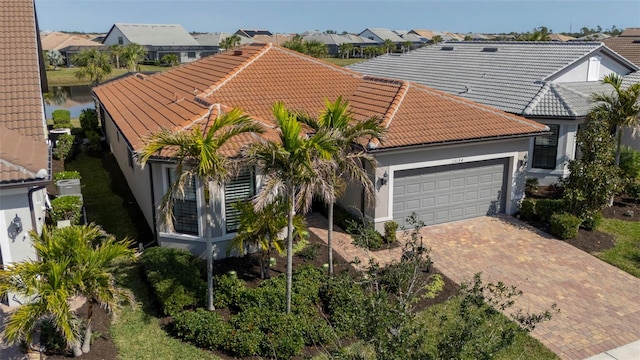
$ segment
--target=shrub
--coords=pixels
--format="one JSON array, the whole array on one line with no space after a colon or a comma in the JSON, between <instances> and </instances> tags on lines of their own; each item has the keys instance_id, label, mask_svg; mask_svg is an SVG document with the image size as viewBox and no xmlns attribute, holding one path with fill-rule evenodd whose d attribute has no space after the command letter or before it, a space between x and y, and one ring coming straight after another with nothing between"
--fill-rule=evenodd
<instances>
[{"instance_id":1,"label":"shrub","mask_svg":"<svg viewBox=\"0 0 640 360\"><path fill-rule=\"evenodd\" d=\"M48 354L63 354L67 348L67 344L65 339L58 329L54 323L51 318L47 318L42 321L40 329L40 335L41 339L40 343L47 355Z\"/></svg>"},{"instance_id":2,"label":"shrub","mask_svg":"<svg viewBox=\"0 0 640 360\"><path fill-rule=\"evenodd\" d=\"M97 111L94 109L88 108L82 110L79 116L80 125L84 131L96 131L99 127L99 123Z\"/></svg>"},{"instance_id":3,"label":"shrub","mask_svg":"<svg viewBox=\"0 0 640 360\"><path fill-rule=\"evenodd\" d=\"M80 221L82 216L81 208L82 210L82 199L78 196L61 196L51 201L52 210L51 213L51 218L54 224L62 220L70 220L72 225L80 225Z\"/></svg>"},{"instance_id":4,"label":"shrub","mask_svg":"<svg viewBox=\"0 0 640 360\"><path fill-rule=\"evenodd\" d=\"M563 200L557 199L541 199L535 202L535 213L542 222L549 223L552 215L559 212L563 211L564 207Z\"/></svg>"},{"instance_id":5,"label":"shrub","mask_svg":"<svg viewBox=\"0 0 640 360\"><path fill-rule=\"evenodd\" d=\"M366 219L362 219L357 221L352 221L346 231L353 235L352 236L354 245L367 249L374 250L380 249L382 247L383 239L381 234L377 231L376 231L372 222Z\"/></svg>"},{"instance_id":6,"label":"shrub","mask_svg":"<svg viewBox=\"0 0 640 360\"><path fill-rule=\"evenodd\" d=\"M228 307L234 304L237 304L239 300L243 297L246 290L245 283L236 276L231 276L226 274L224 275L215 277L213 293L214 301L214 306L219 307Z\"/></svg>"},{"instance_id":7,"label":"shrub","mask_svg":"<svg viewBox=\"0 0 640 360\"><path fill-rule=\"evenodd\" d=\"M551 216L551 222L550 220L551 229L551 233L561 239L572 239L576 237L578 232L578 228L582 220L571 214L567 213L559 213Z\"/></svg>"},{"instance_id":8,"label":"shrub","mask_svg":"<svg viewBox=\"0 0 640 360\"><path fill-rule=\"evenodd\" d=\"M640 200L640 180L628 186L628 192L629 196L630 196L637 201Z\"/></svg>"},{"instance_id":9,"label":"shrub","mask_svg":"<svg viewBox=\"0 0 640 360\"><path fill-rule=\"evenodd\" d=\"M631 179L640 179L640 151L634 149L629 146L623 146L621 150L620 159L620 169L622 170L625 177Z\"/></svg>"},{"instance_id":10,"label":"shrub","mask_svg":"<svg viewBox=\"0 0 640 360\"><path fill-rule=\"evenodd\" d=\"M388 221L384 223L385 236L384 237L385 241L390 244L395 243L396 239L396 234L398 227L398 223L394 221Z\"/></svg>"},{"instance_id":11,"label":"shrub","mask_svg":"<svg viewBox=\"0 0 640 360\"><path fill-rule=\"evenodd\" d=\"M314 244L309 244L302 249L297 252L293 252L295 253L301 258L307 261L311 261L315 260L318 255L318 250L319 252L320 245L316 243L312 243Z\"/></svg>"},{"instance_id":12,"label":"shrub","mask_svg":"<svg viewBox=\"0 0 640 360\"><path fill-rule=\"evenodd\" d=\"M174 321L172 328L174 335L199 347L210 349L217 349L222 347L231 330L230 327L222 317L217 313L200 308L194 311L184 311L174 316Z\"/></svg>"},{"instance_id":13,"label":"shrub","mask_svg":"<svg viewBox=\"0 0 640 360\"><path fill-rule=\"evenodd\" d=\"M89 142L89 147L92 151L96 151L100 150L101 145L100 144L100 134L94 130L90 130L86 132L86 136Z\"/></svg>"},{"instance_id":14,"label":"shrub","mask_svg":"<svg viewBox=\"0 0 640 360\"><path fill-rule=\"evenodd\" d=\"M69 179L81 179L81 174L77 171L63 171L54 174L54 181Z\"/></svg>"},{"instance_id":15,"label":"shrub","mask_svg":"<svg viewBox=\"0 0 640 360\"><path fill-rule=\"evenodd\" d=\"M75 137L72 135L67 134L63 134L58 137L55 148L54 148L52 153L55 158L60 160L64 163L65 159L67 159L72 154Z\"/></svg>"},{"instance_id":16,"label":"shrub","mask_svg":"<svg viewBox=\"0 0 640 360\"><path fill-rule=\"evenodd\" d=\"M586 230L591 231L595 229L601 224L603 220L603 216L599 211L598 213L586 217L582 219L581 227L585 229Z\"/></svg>"},{"instance_id":17,"label":"shrub","mask_svg":"<svg viewBox=\"0 0 640 360\"><path fill-rule=\"evenodd\" d=\"M174 316L187 307L194 307L206 298L206 282L202 279L201 266L202 260L193 256L192 254L185 250L157 247L146 250L142 256L142 260L148 280L154 290L156 297L164 314Z\"/></svg>"},{"instance_id":18,"label":"shrub","mask_svg":"<svg viewBox=\"0 0 640 360\"><path fill-rule=\"evenodd\" d=\"M532 221L536 219L536 215L535 210L536 206L536 202L530 199L525 199L521 202L520 209L520 219L524 220L525 221Z\"/></svg>"},{"instance_id":19,"label":"shrub","mask_svg":"<svg viewBox=\"0 0 640 360\"><path fill-rule=\"evenodd\" d=\"M58 110L54 110L52 113L52 117L54 124L59 123L70 123L71 118L69 110L59 109Z\"/></svg>"},{"instance_id":20,"label":"shrub","mask_svg":"<svg viewBox=\"0 0 640 360\"><path fill-rule=\"evenodd\" d=\"M525 189L525 193L528 197L529 196L537 192L538 190L539 184L539 180L536 178L526 178Z\"/></svg>"},{"instance_id":21,"label":"shrub","mask_svg":"<svg viewBox=\"0 0 640 360\"><path fill-rule=\"evenodd\" d=\"M362 322L362 318L365 316L363 304L365 298L365 294L361 286L354 281L347 273L342 273L333 276L321 289L320 294L324 310L330 317L330 321L335 330L340 337L351 337L355 336L361 332Z\"/></svg>"},{"instance_id":22,"label":"shrub","mask_svg":"<svg viewBox=\"0 0 640 360\"><path fill-rule=\"evenodd\" d=\"M72 124L69 122L62 122L58 123L54 123L53 128L54 129L63 129L72 128Z\"/></svg>"}]
</instances>

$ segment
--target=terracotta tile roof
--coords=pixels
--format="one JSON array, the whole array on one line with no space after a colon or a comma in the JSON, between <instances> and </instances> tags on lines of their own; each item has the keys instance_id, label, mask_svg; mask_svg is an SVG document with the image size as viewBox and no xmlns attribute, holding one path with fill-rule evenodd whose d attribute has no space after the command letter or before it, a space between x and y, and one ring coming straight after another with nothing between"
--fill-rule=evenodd
<instances>
[{"instance_id":1,"label":"terracotta tile roof","mask_svg":"<svg viewBox=\"0 0 640 360\"><path fill-rule=\"evenodd\" d=\"M178 129L194 125L206 127L206 122L213 120L219 108L239 107L254 119L270 126L276 126L270 109L276 101L283 101L287 107L315 115L324 107L325 99L334 100L341 95L349 100L356 119L360 120L375 116L381 118L388 129L387 137L382 142L380 148L506 136L535 134L546 130L544 125L413 83L368 76L270 44L253 44L240 47L238 51L231 51L199 60L165 72L148 76L134 75L104 84L93 89L95 93L134 150L140 150L146 136L162 128ZM255 140L254 135L247 135L235 148Z\"/></svg>"},{"instance_id":2,"label":"terracotta tile roof","mask_svg":"<svg viewBox=\"0 0 640 360\"><path fill-rule=\"evenodd\" d=\"M51 32L41 38L42 46L43 50L60 50L66 47L71 46L95 46L99 47L103 45L102 44L91 40L84 37L71 34L62 33L58 32Z\"/></svg>"},{"instance_id":3,"label":"terracotta tile roof","mask_svg":"<svg viewBox=\"0 0 640 360\"><path fill-rule=\"evenodd\" d=\"M603 43L608 47L636 65L640 66L640 28L627 28L621 35L603 40Z\"/></svg>"},{"instance_id":4,"label":"terracotta tile roof","mask_svg":"<svg viewBox=\"0 0 640 360\"><path fill-rule=\"evenodd\" d=\"M39 53L37 40L38 34L33 0L1 0L0 5L0 64L0 184L5 184L38 179L37 173L41 169L49 170L49 152L46 140L43 100L40 77Z\"/></svg>"}]
</instances>

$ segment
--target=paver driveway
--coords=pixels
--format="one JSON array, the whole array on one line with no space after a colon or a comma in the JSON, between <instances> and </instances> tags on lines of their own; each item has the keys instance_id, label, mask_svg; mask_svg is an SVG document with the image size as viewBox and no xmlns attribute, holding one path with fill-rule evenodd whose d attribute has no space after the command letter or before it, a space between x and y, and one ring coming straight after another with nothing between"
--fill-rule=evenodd
<instances>
[{"instance_id":1,"label":"paver driveway","mask_svg":"<svg viewBox=\"0 0 640 360\"><path fill-rule=\"evenodd\" d=\"M525 293L518 303L519 308L540 311L555 302L562 311L540 326L531 334L563 359L582 359L626 344L640 339L640 280L566 243L540 232L509 216L495 217L483 217L448 224L426 227L421 230L425 240L431 248L434 265L446 275L456 282L471 278L477 272L483 272L483 280L493 282L502 281L517 287Z\"/></svg>"}]
</instances>

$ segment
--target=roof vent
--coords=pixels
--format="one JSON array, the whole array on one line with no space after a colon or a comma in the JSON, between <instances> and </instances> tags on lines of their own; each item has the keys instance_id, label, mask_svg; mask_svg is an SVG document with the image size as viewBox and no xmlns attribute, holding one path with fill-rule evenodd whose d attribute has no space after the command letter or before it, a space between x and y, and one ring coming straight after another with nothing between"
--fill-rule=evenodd
<instances>
[{"instance_id":1,"label":"roof vent","mask_svg":"<svg viewBox=\"0 0 640 360\"><path fill-rule=\"evenodd\" d=\"M140 73L136 73L136 75L135 76L140 79L143 80L144 80L148 77L144 74Z\"/></svg>"},{"instance_id":2,"label":"roof vent","mask_svg":"<svg viewBox=\"0 0 640 360\"><path fill-rule=\"evenodd\" d=\"M235 56L239 56L243 55L243 51L241 50L234 50L233 55Z\"/></svg>"},{"instance_id":3,"label":"roof vent","mask_svg":"<svg viewBox=\"0 0 640 360\"><path fill-rule=\"evenodd\" d=\"M442 48L441 46L441 51L450 51L454 50L454 47L452 46L443 46Z\"/></svg>"},{"instance_id":4,"label":"roof vent","mask_svg":"<svg viewBox=\"0 0 640 360\"><path fill-rule=\"evenodd\" d=\"M498 50L498 48L496 47L486 47L482 49L482 52L497 52Z\"/></svg>"}]
</instances>

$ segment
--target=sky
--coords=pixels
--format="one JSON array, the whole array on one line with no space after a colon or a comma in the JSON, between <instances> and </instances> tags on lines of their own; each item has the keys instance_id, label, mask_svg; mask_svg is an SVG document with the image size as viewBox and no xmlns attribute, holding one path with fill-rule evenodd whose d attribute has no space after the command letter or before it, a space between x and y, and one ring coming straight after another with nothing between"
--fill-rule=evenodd
<instances>
[{"instance_id":1,"label":"sky","mask_svg":"<svg viewBox=\"0 0 640 360\"><path fill-rule=\"evenodd\" d=\"M35 0L40 30L75 31L105 33L116 23L180 24L189 32L234 32L241 28L258 28L267 29L274 33L298 33L311 30L359 33L365 29L377 27L398 30L425 29L463 33L478 33L525 32L539 26L545 26L556 32L578 32L582 27L594 28L598 25L605 29L615 26L619 28L640 27L640 0L566 0L544 1L516 0L376 0L372 1L356 0L292 0L288 1L266 0L259 1L237 0L72 0Z\"/></svg>"}]
</instances>

